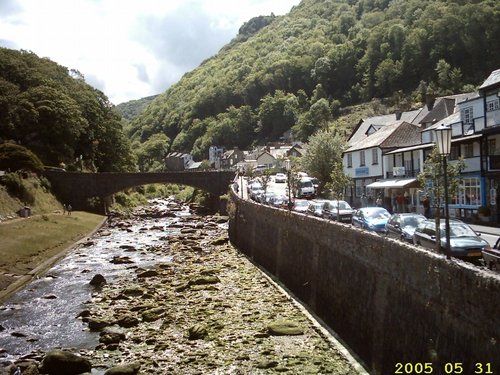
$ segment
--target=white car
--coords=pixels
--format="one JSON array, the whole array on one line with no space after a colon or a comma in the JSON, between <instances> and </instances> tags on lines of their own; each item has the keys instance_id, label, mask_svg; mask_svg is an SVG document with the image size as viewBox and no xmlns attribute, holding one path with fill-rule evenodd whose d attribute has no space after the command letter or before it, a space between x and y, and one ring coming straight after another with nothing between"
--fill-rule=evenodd
<instances>
[{"instance_id":1,"label":"white car","mask_svg":"<svg viewBox=\"0 0 500 375\"><path fill-rule=\"evenodd\" d=\"M285 183L287 179L286 175L283 173L277 173L274 178L274 182L277 183Z\"/></svg>"}]
</instances>

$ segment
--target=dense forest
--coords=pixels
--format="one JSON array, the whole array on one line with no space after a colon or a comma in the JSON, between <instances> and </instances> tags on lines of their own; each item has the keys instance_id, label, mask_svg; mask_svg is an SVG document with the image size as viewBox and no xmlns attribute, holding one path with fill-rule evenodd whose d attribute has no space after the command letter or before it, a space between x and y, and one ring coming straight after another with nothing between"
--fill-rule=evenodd
<instances>
[{"instance_id":1,"label":"dense forest","mask_svg":"<svg viewBox=\"0 0 500 375\"><path fill-rule=\"evenodd\" d=\"M162 150L191 152L196 159L206 159L209 145L246 148L251 145L279 139L290 128L295 139L306 140L318 130L328 128L341 131L337 119L343 108L379 98L386 98L402 110L414 106L427 94L441 95L471 90L499 66L500 2L491 0L304 0L286 16L257 17L243 25L238 35L216 55L208 59L157 98L128 126L127 130L143 160L141 169L154 168L154 154Z\"/></svg>"},{"instance_id":2,"label":"dense forest","mask_svg":"<svg viewBox=\"0 0 500 375\"><path fill-rule=\"evenodd\" d=\"M11 142L31 150L45 165L54 166L64 165L69 169L76 168L94 171L122 171L135 169L135 163L128 139L125 135L120 117L106 96L86 83L83 76L77 71L67 69L48 59L39 57L31 52L0 48L0 142Z\"/></svg>"}]
</instances>

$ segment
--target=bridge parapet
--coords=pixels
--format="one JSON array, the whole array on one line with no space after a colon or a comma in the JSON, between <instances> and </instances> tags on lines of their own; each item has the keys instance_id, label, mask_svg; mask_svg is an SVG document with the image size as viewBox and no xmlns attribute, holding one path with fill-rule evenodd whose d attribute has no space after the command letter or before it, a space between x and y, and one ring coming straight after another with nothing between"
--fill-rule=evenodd
<instances>
[{"instance_id":1,"label":"bridge parapet","mask_svg":"<svg viewBox=\"0 0 500 375\"><path fill-rule=\"evenodd\" d=\"M216 197L226 193L229 185L234 177L234 172L228 171L192 171L170 172L153 172L149 173L117 172L90 173L74 172L68 172L48 170L44 172L44 176L48 178L56 195L64 202L70 203L76 209L83 209L87 208L89 198L97 197L103 199L125 189L137 186L156 183L167 183L187 185L206 191Z\"/></svg>"}]
</instances>

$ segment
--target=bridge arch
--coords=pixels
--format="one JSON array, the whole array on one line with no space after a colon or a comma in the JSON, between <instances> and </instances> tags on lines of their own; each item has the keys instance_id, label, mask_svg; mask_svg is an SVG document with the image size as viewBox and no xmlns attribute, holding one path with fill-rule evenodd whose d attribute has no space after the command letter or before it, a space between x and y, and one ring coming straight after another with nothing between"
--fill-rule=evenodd
<instances>
[{"instance_id":1,"label":"bridge arch","mask_svg":"<svg viewBox=\"0 0 500 375\"><path fill-rule=\"evenodd\" d=\"M74 209L88 209L88 198L98 197L103 200L115 193L131 187L156 183L169 183L186 185L207 191L216 199L227 192L229 185L234 177L235 173L231 171L194 171L138 173L128 172L114 172L92 173L70 172L47 170L43 174L51 183L52 189L59 199L64 202L71 203Z\"/></svg>"}]
</instances>

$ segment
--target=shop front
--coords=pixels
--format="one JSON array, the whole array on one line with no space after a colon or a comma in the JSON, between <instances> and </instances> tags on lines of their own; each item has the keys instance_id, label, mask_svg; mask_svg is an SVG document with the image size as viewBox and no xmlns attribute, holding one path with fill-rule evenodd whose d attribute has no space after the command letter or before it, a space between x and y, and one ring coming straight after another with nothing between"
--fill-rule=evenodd
<instances>
[{"instance_id":1,"label":"shop front","mask_svg":"<svg viewBox=\"0 0 500 375\"><path fill-rule=\"evenodd\" d=\"M419 190L419 181L415 178L402 178L400 179L389 179L376 181L366 186L368 192L377 199L381 198L382 202L382 206L392 213L405 212L412 212L423 213L421 190Z\"/></svg>"}]
</instances>

